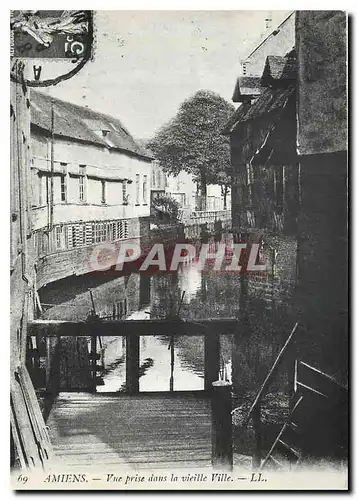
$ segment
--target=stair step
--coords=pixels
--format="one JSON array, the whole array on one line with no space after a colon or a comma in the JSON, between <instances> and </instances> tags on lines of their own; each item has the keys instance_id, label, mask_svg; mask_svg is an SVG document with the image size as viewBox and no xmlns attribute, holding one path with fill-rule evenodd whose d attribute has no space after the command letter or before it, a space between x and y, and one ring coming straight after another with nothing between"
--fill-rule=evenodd
<instances>
[{"instance_id":1,"label":"stair step","mask_svg":"<svg viewBox=\"0 0 358 500\"><path fill-rule=\"evenodd\" d=\"M301 446L302 436L297 425L292 422L291 422L289 423L288 423L281 435L280 439L286 443L287 443L292 446L293 449L299 450ZM293 424L296 427L292 427Z\"/></svg>"},{"instance_id":2,"label":"stair step","mask_svg":"<svg viewBox=\"0 0 358 500\"><path fill-rule=\"evenodd\" d=\"M297 458L299 459L300 457L300 452L291 445L281 439L280 439L276 442L282 446L280 447L285 447L283 448L292 454L290 455L294 455Z\"/></svg>"},{"instance_id":3,"label":"stair step","mask_svg":"<svg viewBox=\"0 0 358 500\"><path fill-rule=\"evenodd\" d=\"M299 404L295 406L290 415L290 424L292 428L296 425L295 431L299 433L304 433L307 426L310 426L313 420L319 420L325 418L325 415L329 414L332 408L330 399L317 393L309 388L299 386L298 389L300 391L301 397Z\"/></svg>"},{"instance_id":4,"label":"stair step","mask_svg":"<svg viewBox=\"0 0 358 500\"><path fill-rule=\"evenodd\" d=\"M305 387L308 387L312 390L316 391L320 394L323 394L327 397L339 398L341 394L347 393L347 390L337 382L336 382L334 378L328 375L316 368L309 365L303 361L299 361L297 365L297 382Z\"/></svg>"},{"instance_id":5,"label":"stair step","mask_svg":"<svg viewBox=\"0 0 358 500\"><path fill-rule=\"evenodd\" d=\"M311 392L325 398L328 398L328 396L314 388L302 383L302 382L296 381L299 390L300 389L306 391Z\"/></svg>"},{"instance_id":6,"label":"stair step","mask_svg":"<svg viewBox=\"0 0 358 500\"><path fill-rule=\"evenodd\" d=\"M271 465L273 465L275 469L284 467L283 466L283 464L276 458L271 454L267 459L265 459L264 463L263 463L261 468L267 465L267 463L271 462ZM270 465L269 466L270 468Z\"/></svg>"}]
</instances>

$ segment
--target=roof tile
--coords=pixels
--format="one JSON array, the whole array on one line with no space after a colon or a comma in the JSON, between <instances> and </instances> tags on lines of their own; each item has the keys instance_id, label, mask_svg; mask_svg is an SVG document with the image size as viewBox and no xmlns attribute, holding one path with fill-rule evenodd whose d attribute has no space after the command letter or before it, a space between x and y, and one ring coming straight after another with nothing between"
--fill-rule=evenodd
<instances>
[{"instance_id":1,"label":"roof tile","mask_svg":"<svg viewBox=\"0 0 358 500\"><path fill-rule=\"evenodd\" d=\"M31 93L31 123L51 133L51 103L53 103L54 115L54 134L72 139L89 142L110 149L118 149L147 158L148 160L152 159L147 150L137 143L120 121L120 120L105 114L94 111L88 108L76 105L33 90ZM104 130L105 134L101 135Z\"/></svg>"}]
</instances>

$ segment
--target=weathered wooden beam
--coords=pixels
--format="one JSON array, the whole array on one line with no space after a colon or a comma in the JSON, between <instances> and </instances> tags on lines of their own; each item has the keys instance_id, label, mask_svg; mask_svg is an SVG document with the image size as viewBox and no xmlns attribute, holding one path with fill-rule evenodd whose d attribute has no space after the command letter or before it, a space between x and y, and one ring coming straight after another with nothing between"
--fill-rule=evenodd
<instances>
[{"instance_id":1,"label":"weathered wooden beam","mask_svg":"<svg viewBox=\"0 0 358 500\"><path fill-rule=\"evenodd\" d=\"M233 464L232 430L231 407L231 383L224 381L215 381L212 385L212 463L213 467L223 470L232 470Z\"/></svg>"},{"instance_id":2,"label":"weathered wooden beam","mask_svg":"<svg viewBox=\"0 0 358 500\"><path fill-rule=\"evenodd\" d=\"M134 334L127 337L126 342L126 389L129 394L137 394L139 391L139 335Z\"/></svg>"},{"instance_id":3,"label":"weathered wooden beam","mask_svg":"<svg viewBox=\"0 0 358 500\"><path fill-rule=\"evenodd\" d=\"M252 466L253 470L257 470L260 468L261 462L262 443L261 442L261 405L259 401L256 405L252 413L253 426L255 437L255 446L252 458Z\"/></svg>"},{"instance_id":4,"label":"weathered wooden beam","mask_svg":"<svg viewBox=\"0 0 358 500\"><path fill-rule=\"evenodd\" d=\"M216 332L211 335L205 336L204 343L205 348L204 357L204 384L205 390L211 390L213 382L217 381L219 376L220 364L220 336Z\"/></svg>"},{"instance_id":5,"label":"weathered wooden beam","mask_svg":"<svg viewBox=\"0 0 358 500\"><path fill-rule=\"evenodd\" d=\"M205 320L191 321L187 321L175 319L122 320L108 320L98 321L95 326L96 330L102 337L109 336L122 336L136 334L141 336L146 335L182 335L186 336L231 334L237 331L239 323L236 318L214 318ZM92 336L94 327L93 322L77 321L37 320L29 321L28 328L28 335L32 336L39 335L43 337L64 336Z\"/></svg>"},{"instance_id":6,"label":"weathered wooden beam","mask_svg":"<svg viewBox=\"0 0 358 500\"><path fill-rule=\"evenodd\" d=\"M56 395L60 388L60 375L61 371L60 362L60 358L61 340L59 337L55 338L46 338L46 362L45 366L46 372L46 389L50 394Z\"/></svg>"},{"instance_id":7,"label":"weathered wooden beam","mask_svg":"<svg viewBox=\"0 0 358 500\"><path fill-rule=\"evenodd\" d=\"M244 418L243 426L246 426L248 423L256 406L265 395L269 388L271 383L274 378L283 359L294 338L294 337L299 325L297 321L285 343L274 362L264 381L261 386L249 411L245 419Z\"/></svg>"}]
</instances>

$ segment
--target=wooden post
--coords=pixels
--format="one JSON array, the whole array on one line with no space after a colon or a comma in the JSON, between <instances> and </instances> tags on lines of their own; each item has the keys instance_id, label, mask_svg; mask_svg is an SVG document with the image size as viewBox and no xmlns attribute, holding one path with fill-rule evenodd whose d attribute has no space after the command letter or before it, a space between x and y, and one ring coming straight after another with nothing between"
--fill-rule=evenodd
<instances>
[{"instance_id":1,"label":"wooden post","mask_svg":"<svg viewBox=\"0 0 358 500\"><path fill-rule=\"evenodd\" d=\"M288 377L287 383L288 385L289 405L289 409L291 412L295 404L294 397L296 389L295 385L297 364L297 354L296 343L294 340L289 351L287 371Z\"/></svg>"},{"instance_id":2,"label":"wooden post","mask_svg":"<svg viewBox=\"0 0 358 500\"><path fill-rule=\"evenodd\" d=\"M55 338L47 337L46 340L46 390L54 396L59 392L60 386L60 344L61 340L59 336Z\"/></svg>"},{"instance_id":3,"label":"wooden post","mask_svg":"<svg viewBox=\"0 0 358 500\"><path fill-rule=\"evenodd\" d=\"M205 335L204 340L205 347L204 364L204 389L208 391L212 390L212 383L218 380L220 365L220 338L219 334L213 334L211 331L209 334Z\"/></svg>"},{"instance_id":4,"label":"wooden post","mask_svg":"<svg viewBox=\"0 0 358 500\"><path fill-rule=\"evenodd\" d=\"M212 383L212 464L214 468L226 470L232 470L233 462L232 435L232 425L231 412L232 408L231 399L231 384L226 381L216 381Z\"/></svg>"},{"instance_id":5,"label":"wooden post","mask_svg":"<svg viewBox=\"0 0 358 500\"><path fill-rule=\"evenodd\" d=\"M126 336L126 382L127 390L129 394L135 394L139 392L139 334L131 334Z\"/></svg>"},{"instance_id":6,"label":"wooden post","mask_svg":"<svg viewBox=\"0 0 358 500\"><path fill-rule=\"evenodd\" d=\"M173 336L172 335L170 342L169 347L171 354L171 366L170 385L170 392L173 392L174 390L174 364L175 360L174 355L175 354L174 347L174 341L175 337Z\"/></svg>"},{"instance_id":7,"label":"wooden post","mask_svg":"<svg viewBox=\"0 0 358 500\"><path fill-rule=\"evenodd\" d=\"M258 401L252 412L253 425L255 436L255 448L252 459L252 468L255 470L259 468L261 464L261 401Z\"/></svg>"},{"instance_id":8,"label":"wooden post","mask_svg":"<svg viewBox=\"0 0 358 500\"><path fill-rule=\"evenodd\" d=\"M97 339L96 334L95 334L91 336L91 351L90 356L91 362L90 360L91 368L91 388L94 393L96 390L96 385L97 365Z\"/></svg>"}]
</instances>

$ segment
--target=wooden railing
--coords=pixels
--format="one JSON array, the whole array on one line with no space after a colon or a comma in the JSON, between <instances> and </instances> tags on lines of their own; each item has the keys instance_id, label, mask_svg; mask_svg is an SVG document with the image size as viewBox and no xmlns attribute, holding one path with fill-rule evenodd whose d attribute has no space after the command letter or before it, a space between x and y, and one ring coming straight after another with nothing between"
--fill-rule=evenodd
<instances>
[{"instance_id":1,"label":"wooden railing","mask_svg":"<svg viewBox=\"0 0 358 500\"><path fill-rule=\"evenodd\" d=\"M231 470L233 461L232 440L231 405L231 383L222 379L220 375L220 335L234 334L238 327L238 320L234 318L218 318L195 321L184 321L177 317L162 319L134 320L101 320L97 317L93 317L88 320L80 322L35 320L29 323L28 330L28 339L45 337L47 346L46 377L46 389L51 399L61 390L70 390L74 387L62 388L58 377L61 371L60 363L61 337L75 338L84 337L91 340L91 347L88 358L88 371L91 375L89 385L85 390L93 391L96 387L96 378L98 366L97 340L99 336L103 337L124 336L126 340L126 392L130 394L139 394L140 367L139 360L139 337L152 335L168 337L168 331L173 339L176 335L191 336L204 336L204 392L211 395L212 413L212 463L214 468ZM51 348L55 356L51 357Z\"/></svg>"},{"instance_id":2,"label":"wooden railing","mask_svg":"<svg viewBox=\"0 0 358 500\"><path fill-rule=\"evenodd\" d=\"M218 220L225 221L231 220L231 210L217 210L219 211L211 210L207 210L205 211L193 211L188 215L184 217L182 222L186 224L203 224L201 223L220 221Z\"/></svg>"},{"instance_id":3,"label":"wooden railing","mask_svg":"<svg viewBox=\"0 0 358 500\"><path fill-rule=\"evenodd\" d=\"M243 427L247 426L252 417L253 426L255 435L255 451L253 455L253 469L259 468L261 463L262 443L261 420L261 403L275 377L282 362L288 353L293 344L295 337L295 335L300 325L296 322L291 332L284 345L280 351L267 375L262 384L255 398L243 423ZM289 378L292 379L292 388L293 386L293 380L294 360L292 359L290 370L292 367L292 378L290 373Z\"/></svg>"},{"instance_id":4,"label":"wooden railing","mask_svg":"<svg viewBox=\"0 0 358 500\"><path fill-rule=\"evenodd\" d=\"M94 389L96 384L97 363L99 355L97 351L97 339L107 337L122 336L126 337L126 387L129 394L139 393L139 337L152 335L161 336L175 335L190 336L204 336L204 390L208 391L212 387L212 383L218 380L220 371L220 335L234 333L238 326L238 320L229 318L201 320L193 322L176 319L118 320L102 320L96 318L90 321L75 322L65 321L35 320L29 323L28 334L30 338L46 337L46 390L53 393L58 392L60 385L57 377L60 371L59 360L60 353L61 337L77 338L86 337L91 340L91 347L88 358L88 364L91 377L86 390ZM83 385L85 386L85 375L83 375Z\"/></svg>"}]
</instances>

